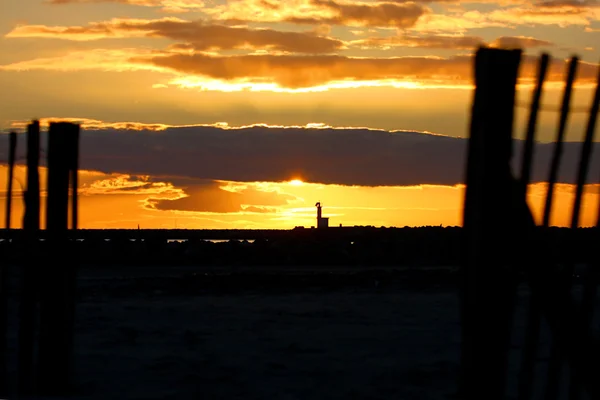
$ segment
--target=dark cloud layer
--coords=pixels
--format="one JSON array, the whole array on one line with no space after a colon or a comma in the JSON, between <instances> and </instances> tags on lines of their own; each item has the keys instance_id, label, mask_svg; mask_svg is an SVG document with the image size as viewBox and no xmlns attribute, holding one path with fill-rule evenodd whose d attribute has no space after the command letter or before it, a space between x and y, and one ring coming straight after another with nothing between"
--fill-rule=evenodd
<instances>
[{"instance_id":1,"label":"dark cloud layer","mask_svg":"<svg viewBox=\"0 0 600 400\"><path fill-rule=\"evenodd\" d=\"M83 132L81 142L81 168L109 173L117 172L130 174L216 180L247 181L285 181L300 177L306 181L333 184L377 186L381 185L454 184L463 183L467 140L415 132L391 132L356 128L338 129L275 128L259 126L237 129L224 129L207 126L170 128L162 131L89 130ZM566 143L564 150L564 163L559 178L559 182L574 183L581 143ZM552 152L553 144L537 144L533 180L538 182L546 180ZM589 181L597 182L600 165L600 146L595 144ZM0 142L3 160L6 154L6 139ZM516 142L515 154L519 154L521 142ZM24 148L24 143L19 143L20 149Z\"/></svg>"}]
</instances>

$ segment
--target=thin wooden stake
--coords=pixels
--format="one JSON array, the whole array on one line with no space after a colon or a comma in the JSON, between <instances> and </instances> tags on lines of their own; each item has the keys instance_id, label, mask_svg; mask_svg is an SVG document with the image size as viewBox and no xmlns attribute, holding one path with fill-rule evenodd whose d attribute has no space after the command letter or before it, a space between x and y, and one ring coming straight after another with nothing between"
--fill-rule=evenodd
<instances>
[{"instance_id":1,"label":"thin wooden stake","mask_svg":"<svg viewBox=\"0 0 600 400\"><path fill-rule=\"evenodd\" d=\"M587 178L593 145L593 140L600 107L600 68L599 66L596 88L590 111L582 152L578 174L576 194L573 209L571 227L575 231L579 225L579 219L584 187ZM593 305L595 301L597 281L597 268L592 267L592 269L587 271L592 272L587 278L583 288L582 311L583 317L588 327L591 323L593 315ZM569 394L570 400L579 400L581 397L581 386L576 371L571 368L571 380L569 388ZM570 270L571 277L573 273L573 266ZM571 285L568 285L569 290Z\"/></svg>"},{"instance_id":2,"label":"thin wooden stake","mask_svg":"<svg viewBox=\"0 0 600 400\"><path fill-rule=\"evenodd\" d=\"M553 156L550 169L544 209L543 220L542 224L543 228L548 228L552 210L553 202L553 194L558 175L559 168L562 156L564 137L570 109L570 103L571 95L579 61L578 57L572 57L568 66L568 73L562 102L558 129L554 147ZM544 399L546 400L553 400L558 399L561 368L561 361L556 358L560 356L557 351L552 351L550 357Z\"/></svg>"},{"instance_id":3,"label":"thin wooden stake","mask_svg":"<svg viewBox=\"0 0 600 400\"><path fill-rule=\"evenodd\" d=\"M40 144L40 128L39 121L34 121L28 125L27 136L27 187L24 195L25 209L23 224L25 232L25 245L20 307L19 314L18 373L18 397L27 397L35 393L34 364L34 353L36 322L36 312L37 296L39 288L39 273L37 253L40 223L40 195L39 172Z\"/></svg>"},{"instance_id":4,"label":"thin wooden stake","mask_svg":"<svg viewBox=\"0 0 600 400\"><path fill-rule=\"evenodd\" d=\"M531 398L534 373L535 358L537 353L538 342L541 319L540 313L535 300L532 295L530 302L530 316L526 330L518 388L518 400L527 400ZM538 71L538 79L533 95L524 148L521 172L521 183L523 186L523 201L526 202L527 187L530 182L531 168L538 112L541 100L543 85L546 75L550 58L548 54L542 54L539 64Z\"/></svg>"},{"instance_id":5,"label":"thin wooden stake","mask_svg":"<svg viewBox=\"0 0 600 400\"><path fill-rule=\"evenodd\" d=\"M5 264L0 267L0 397L7 398L9 391L9 387L7 366L8 360L8 338L7 334L8 326L8 311L7 307L8 301L8 282L7 284L8 275ZM11 226L13 179L17 139L16 132L10 132L9 137L8 183L6 199L6 233L5 240L11 240L10 230Z\"/></svg>"},{"instance_id":6,"label":"thin wooden stake","mask_svg":"<svg viewBox=\"0 0 600 400\"><path fill-rule=\"evenodd\" d=\"M549 55L544 52L540 58L538 69L536 86L534 90L530 112L528 121L525 141L524 145L523 158L521 166L521 174L520 178L525 190L530 182L531 168L533 156L533 150L534 146L537 121L543 89L543 84L545 80L550 59Z\"/></svg>"},{"instance_id":7,"label":"thin wooden stake","mask_svg":"<svg viewBox=\"0 0 600 400\"><path fill-rule=\"evenodd\" d=\"M559 123L549 175L542 225L544 227L548 227L551 214L553 199L553 194L554 186L557 180L559 168L562 156L564 137L570 109L570 104L572 91L578 65L579 57L572 57L569 63L566 83L562 101Z\"/></svg>"},{"instance_id":8,"label":"thin wooden stake","mask_svg":"<svg viewBox=\"0 0 600 400\"><path fill-rule=\"evenodd\" d=\"M9 137L9 150L8 173L7 196L6 205L5 226L8 232L11 228L12 201L13 179L14 173L15 155L16 151L17 139L16 132L10 132Z\"/></svg>"},{"instance_id":9,"label":"thin wooden stake","mask_svg":"<svg viewBox=\"0 0 600 400\"><path fill-rule=\"evenodd\" d=\"M38 374L39 395L67 395L71 388L72 368L73 322L75 290L75 268L74 255L69 250L67 232L68 228L69 182L74 164L75 150L74 142L79 134L79 125L68 123L51 123L48 138L48 176L47 227L50 236L48 240L52 251L51 257L57 267L53 268L44 268L44 286L42 290L39 353Z\"/></svg>"}]
</instances>

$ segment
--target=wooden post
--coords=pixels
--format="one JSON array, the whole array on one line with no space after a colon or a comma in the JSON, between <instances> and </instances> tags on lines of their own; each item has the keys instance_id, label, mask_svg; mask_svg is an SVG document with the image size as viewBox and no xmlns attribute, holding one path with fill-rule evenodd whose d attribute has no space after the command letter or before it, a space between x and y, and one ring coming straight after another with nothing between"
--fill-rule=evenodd
<instances>
[{"instance_id":1,"label":"wooden post","mask_svg":"<svg viewBox=\"0 0 600 400\"><path fill-rule=\"evenodd\" d=\"M581 153L580 163L578 173L576 191L572 214L571 229L575 231L579 225L580 210L583 199L583 192L587 179L597 121L600 110L600 68L598 68L595 93L593 98ZM585 323L589 326L593 317L593 304L595 299L596 283L597 277L591 275L587 277L588 283L584 285L584 290L582 306L583 315L585 319ZM569 390L570 400L578 400L581 398L581 384L579 381L577 371L571 369L571 380ZM571 285L568 285L568 289L571 290ZM573 267L569 269L573 272Z\"/></svg>"},{"instance_id":2,"label":"wooden post","mask_svg":"<svg viewBox=\"0 0 600 400\"><path fill-rule=\"evenodd\" d=\"M516 195L515 190L522 188L510 175L510 162L512 150L512 134L517 74L522 51L480 48L475 55L475 90L472 110L467 165L463 223L465 248L461 294L462 339L460 396L464 399L478 399L497 400L504 399L511 328L517 279L515 272L506 266L509 260L503 258L514 243L515 200L522 201L521 195Z\"/></svg>"},{"instance_id":3,"label":"wooden post","mask_svg":"<svg viewBox=\"0 0 600 400\"><path fill-rule=\"evenodd\" d=\"M72 220L71 229L75 231L78 227L78 180L79 158L79 129L78 129L72 133L71 142L71 162L70 169L71 175L72 197L71 208Z\"/></svg>"},{"instance_id":4,"label":"wooden post","mask_svg":"<svg viewBox=\"0 0 600 400\"><path fill-rule=\"evenodd\" d=\"M10 132L9 137L9 148L8 173L7 196L6 205L5 226L8 232L11 228L11 214L12 198L13 178L14 174L15 154L16 150L17 140L16 132Z\"/></svg>"},{"instance_id":5,"label":"wooden post","mask_svg":"<svg viewBox=\"0 0 600 400\"><path fill-rule=\"evenodd\" d=\"M7 366L8 359L7 355L8 349L7 337L8 321L8 312L7 308L8 298L8 286L7 281L8 275L6 270L6 266L0 266L0 397L7 398L9 389L8 387ZM8 177L6 205L6 233L5 240L11 240L10 230L11 226L12 196L12 190L16 147L17 141L16 132L10 132L9 137Z\"/></svg>"},{"instance_id":6,"label":"wooden post","mask_svg":"<svg viewBox=\"0 0 600 400\"><path fill-rule=\"evenodd\" d=\"M74 256L69 251L70 247L67 242L69 193L69 179L72 175L72 169L74 165L75 149L74 143L79 135L79 125L68 123L51 123L48 136L48 182L47 219L46 228L49 234L48 240L51 251L50 258L51 262L43 267L43 287L41 291L40 318L40 336L38 366L38 386L40 395L67 395L71 389L74 300L75 296L75 269Z\"/></svg>"},{"instance_id":7,"label":"wooden post","mask_svg":"<svg viewBox=\"0 0 600 400\"><path fill-rule=\"evenodd\" d=\"M538 69L536 86L533 93L526 133L521 168L521 174L520 179L525 188L524 192L525 196L524 200L526 201L526 197L527 187L530 182L531 168L533 157L533 152L537 120L543 89L543 84L546 76L550 58L548 54L544 53L540 58Z\"/></svg>"},{"instance_id":8,"label":"wooden post","mask_svg":"<svg viewBox=\"0 0 600 400\"><path fill-rule=\"evenodd\" d=\"M36 308L39 278L37 252L40 223L40 196L39 173L40 141L40 126L38 121L34 121L28 125L27 136L27 187L24 195L25 209L23 224L25 235L25 246L19 317L18 369L18 393L20 397L28 396L34 393L34 341L36 325Z\"/></svg>"},{"instance_id":9,"label":"wooden post","mask_svg":"<svg viewBox=\"0 0 600 400\"><path fill-rule=\"evenodd\" d=\"M519 374L518 391L518 400L527 400L531 399L533 385L535 361L538 348L538 343L541 320L541 316L537 302L538 298L530 297L529 311L530 315L526 329L521 362L521 369ZM523 201L527 202L527 188L530 182L531 168L533 157L533 151L535 139L535 133L538 113L542 95L543 85L546 76L550 58L548 54L544 53L540 58L537 77L537 83L533 94L524 147L520 179L523 186ZM530 261L526 258L526 262Z\"/></svg>"},{"instance_id":10,"label":"wooden post","mask_svg":"<svg viewBox=\"0 0 600 400\"><path fill-rule=\"evenodd\" d=\"M34 121L28 125L27 140L27 190L25 194L25 199L26 211L24 215L24 229L31 231L38 231L40 227L40 194L39 171L40 145L40 128L39 121Z\"/></svg>"},{"instance_id":11,"label":"wooden post","mask_svg":"<svg viewBox=\"0 0 600 400\"><path fill-rule=\"evenodd\" d=\"M559 167L561 162L564 137L569 115L571 98L573 86L578 66L578 57L572 57L569 63L568 68L566 84L563 95L558 128L550 169L548 181L548 187L545 202L542 226L546 227L550 226L550 219L553 202L553 194L554 186L557 180Z\"/></svg>"}]
</instances>

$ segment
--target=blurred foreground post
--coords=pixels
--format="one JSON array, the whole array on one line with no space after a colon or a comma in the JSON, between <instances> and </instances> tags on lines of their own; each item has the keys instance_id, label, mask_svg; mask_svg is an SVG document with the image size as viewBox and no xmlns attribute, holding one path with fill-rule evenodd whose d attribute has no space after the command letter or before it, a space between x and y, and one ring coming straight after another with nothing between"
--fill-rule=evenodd
<instances>
[{"instance_id":1,"label":"blurred foreground post","mask_svg":"<svg viewBox=\"0 0 600 400\"><path fill-rule=\"evenodd\" d=\"M503 256L512 251L515 226L511 226L514 216L515 199L522 199L516 192L521 186L511 179L510 164L512 149L512 133L517 75L522 51L480 48L475 55L475 90L472 109L466 176L466 186L463 221L465 249L461 293L461 309L462 339L460 396L464 399L504 399L510 338L517 278L514 269L507 267Z\"/></svg>"},{"instance_id":2,"label":"blurred foreground post","mask_svg":"<svg viewBox=\"0 0 600 400\"><path fill-rule=\"evenodd\" d=\"M38 394L43 395L67 395L71 389L72 362L75 296L75 280L76 268L75 257L68 242L69 192L69 181L74 175L78 162L79 125L68 123L50 123L48 135L48 193L46 213L46 227L48 234L49 263L41 267L42 282L40 308L40 336L38 364ZM78 188L73 187L74 194ZM76 213L76 205L72 208Z\"/></svg>"},{"instance_id":3,"label":"blurred foreground post","mask_svg":"<svg viewBox=\"0 0 600 400\"><path fill-rule=\"evenodd\" d=\"M584 187L587 182L589 167L591 162L592 152L597 120L600 109L600 68L599 66L594 95L588 117L588 121L581 153L577 179L577 183L572 213L571 229L576 230L579 226L580 213L583 200ZM591 324L593 319L593 304L596 297L597 275L597 265L588 266L588 271L594 271L588 274L583 289L582 312L586 329L593 332ZM579 382L578 370L571 368L571 380L569 390L569 396L570 400L579 400L582 396L582 386ZM568 268L570 275L565 281L565 290L571 291L573 272L574 274L574 264Z\"/></svg>"},{"instance_id":4,"label":"blurred foreground post","mask_svg":"<svg viewBox=\"0 0 600 400\"><path fill-rule=\"evenodd\" d=\"M22 266L22 279L19 318L18 365L18 390L19 396L27 396L34 393L34 345L37 295L39 290L38 261L37 253L39 244L40 210L39 160L40 156L40 126L38 121L34 121L27 127L27 185L24 195L25 209L23 223L25 233L24 262Z\"/></svg>"},{"instance_id":5,"label":"blurred foreground post","mask_svg":"<svg viewBox=\"0 0 600 400\"><path fill-rule=\"evenodd\" d=\"M14 171L15 157L16 150L17 140L16 132L10 132L9 137L9 148L8 171L7 194L6 206L5 225L7 231L11 229L12 191Z\"/></svg>"},{"instance_id":6,"label":"blurred foreground post","mask_svg":"<svg viewBox=\"0 0 600 400\"><path fill-rule=\"evenodd\" d=\"M7 282L8 276L5 265L0 265L0 397L5 398L8 394L8 388L7 365L8 359L7 355L8 351L7 335L8 325L8 312L7 308L8 300L8 284ZM8 179L6 199L6 208L5 225L7 233L4 240L10 240L11 236L9 232L11 227L12 195L13 178L14 170L16 147L17 141L16 132L10 132L9 137Z\"/></svg>"}]
</instances>

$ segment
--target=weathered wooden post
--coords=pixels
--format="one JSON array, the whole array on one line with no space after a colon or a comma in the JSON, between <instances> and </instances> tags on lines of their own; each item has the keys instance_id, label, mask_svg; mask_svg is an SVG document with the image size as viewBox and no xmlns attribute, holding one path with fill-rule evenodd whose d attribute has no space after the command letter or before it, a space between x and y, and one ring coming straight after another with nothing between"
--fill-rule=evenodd
<instances>
[{"instance_id":1,"label":"weathered wooden post","mask_svg":"<svg viewBox=\"0 0 600 400\"><path fill-rule=\"evenodd\" d=\"M507 373L508 352L517 278L514 270L507 266L506 254L513 244L514 232L515 209L522 198L516 191L523 188L511 178L510 167L514 106L517 77L522 51L480 48L475 55L475 90L472 109L467 165L463 223L465 248L461 294L462 342L460 396L464 399L478 399L497 400L504 399Z\"/></svg>"},{"instance_id":2,"label":"weathered wooden post","mask_svg":"<svg viewBox=\"0 0 600 400\"><path fill-rule=\"evenodd\" d=\"M572 213L571 229L575 230L579 227L580 211L583 198L584 187L587 181L589 166L591 159L594 139L598 117L600 110L600 68L598 68L598 74L596 82L596 87L590 110L582 148L577 178L577 183L575 196ZM586 326L591 330L591 322L593 318L593 304L596 297L596 278L591 275L588 279L588 284L584 285L584 290L582 306ZM571 400L579 400L582 395L582 389L577 372L571 368L571 380L569 388L569 395ZM566 290L570 291L571 287L570 281L574 271L574 267L568 269L570 273Z\"/></svg>"},{"instance_id":3,"label":"weathered wooden post","mask_svg":"<svg viewBox=\"0 0 600 400\"><path fill-rule=\"evenodd\" d=\"M50 123L48 135L48 178L47 221L46 225L51 264L49 263L42 268L43 285L41 289L40 318L40 334L38 366L38 394L43 395L67 395L71 387L75 294L75 264L74 255L69 252L68 236L69 180L76 165L79 125L68 123Z\"/></svg>"},{"instance_id":4,"label":"weathered wooden post","mask_svg":"<svg viewBox=\"0 0 600 400\"><path fill-rule=\"evenodd\" d=\"M70 151L71 151L70 167L71 179L72 192L71 203L71 214L72 218L71 229L76 230L78 227L78 181L79 159L79 128L76 134L75 133L72 135L70 143L71 147Z\"/></svg>"},{"instance_id":5,"label":"weathered wooden post","mask_svg":"<svg viewBox=\"0 0 600 400\"><path fill-rule=\"evenodd\" d=\"M8 172L7 195L6 205L5 226L8 232L11 228L11 221L12 199L13 178L14 174L15 155L16 151L17 139L16 132L10 132L9 137L9 149Z\"/></svg>"},{"instance_id":6,"label":"weathered wooden post","mask_svg":"<svg viewBox=\"0 0 600 400\"><path fill-rule=\"evenodd\" d=\"M34 393L34 346L37 296L39 288L39 273L37 253L40 223L40 195L39 172L40 142L40 126L38 121L34 121L27 127L27 184L24 196L25 209L23 223L25 238L24 255L19 317L18 368L18 396L28 396Z\"/></svg>"},{"instance_id":7,"label":"weathered wooden post","mask_svg":"<svg viewBox=\"0 0 600 400\"><path fill-rule=\"evenodd\" d=\"M0 266L0 397L7 397L8 393L7 360L8 347L7 338L8 320L7 311L8 295L7 272L5 266ZM10 132L9 137L8 179L6 199L6 216L5 223L7 235L5 236L5 240L10 240L12 201L12 192L15 157L16 147L17 141L16 132Z\"/></svg>"},{"instance_id":8,"label":"weathered wooden post","mask_svg":"<svg viewBox=\"0 0 600 400\"><path fill-rule=\"evenodd\" d=\"M36 232L40 229L40 194L39 171L40 145L40 128L39 121L34 121L28 125L27 136L27 190L25 194L25 204L26 208L24 216L24 221L23 225L25 230Z\"/></svg>"},{"instance_id":9,"label":"weathered wooden post","mask_svg":"<svg viewBox=\"0 0 600 400\"><path fill-rule=\"evenodd\" d=\"M537 298L530 298L530 316L526 330L523 348L523 354L521 362L521 369L519 374L518 393L518 400L531 399L532 385L534 376L535 358L537 354L539 331L541 320L541 315L536 303ZM543 89L543 85L547 72L548 66L550 59L549 55L544 53L540 58L539 62L536 86L534 90L527 127L526 136L522 160L520 180L523 187L523 202L527 202L527 188L530 182L531 170L537 120ZM526 258L524 262L529 262ZM525 269L528 265L524 265Z\"/></svg>"}]
</instances>

